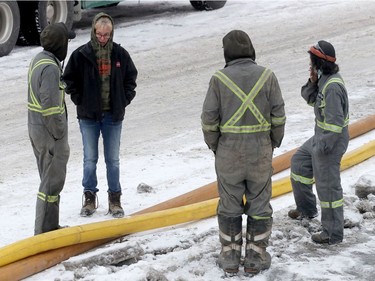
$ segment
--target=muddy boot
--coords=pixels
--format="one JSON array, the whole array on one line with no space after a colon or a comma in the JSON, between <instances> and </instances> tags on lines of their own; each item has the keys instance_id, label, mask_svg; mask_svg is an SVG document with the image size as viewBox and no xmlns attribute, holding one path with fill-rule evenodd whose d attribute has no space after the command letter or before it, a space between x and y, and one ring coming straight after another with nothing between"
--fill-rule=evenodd
<instances>
[{"instance_id":1,"label":"muddy boot","mask_svg":"<svg viewBox=\"0 0 375 281\"><path fill-rule=\"evenodd\" d=\"M108 192L109 208L109 213L115 218L120 218L124 216L124 211L121 205L120 199L121 195L121 191L119 192Z\"/></svg>"},{"instance_id":2,"label":"muddy boot","mask_svg":"<svg viewBox=\"0 0 375 281\"><path fill-rule=\"evenodd\" d=\"M269 268L271 264L271 258L270 254L265 250L268 245L268 241L271 233L272 223L272 218L268 219L255 220L248 216L247 222L246 245L246 251L244 265L244 272L252 274L257 274L261 271Z\"/></svg>"},{"instance_id":3,"label":"muddy boot","mask_svg":"<svg viewBox=\"0 0 375 281\"><path fill-rule=\"evenodd\" d=\"M289 211L288 214L289 217L296 220L302 220L302 213L296 209L293 209Z\"/></svg>"},{"instance_id":4,"label":"muddy boot","mask_svg":"<svg viewBox=\"0 0 375 281\"><path fill-rule=\"evenodd\" d=\"M96 211L97 207L97 198L96 193L92 193L91 191L85 191L84 194L83 206L80 213L81 216L84 217L90 216Z\"/></svg>"},{"instance_id":5,"label":"muddy boot","mask_svg":"<svg viewBox=\"0 0 375 281\"><path fill-rule=\"evenodd\" d=\"M242 216L236 217L226 217L218 214L219 231L219 235L222 246L221 252L218 259L218 264L225 272L232 273L237 273L238 271L241 257L242 239Z\"/></svg>"},{"instance_id":6,"label":"muddy boot","mask_svg":"<svg viewBox=\"0 0 375 281\"><path fill-rule=\"evenodd\" d=\"M288 212L288 216L292 219L299 220L301 220L305 218L310 219L310 220L316 217L317 217L318 213L316 213L309 215L302 214L299 210L295 209L293 209Z\"/></svg>"}]
</instances>

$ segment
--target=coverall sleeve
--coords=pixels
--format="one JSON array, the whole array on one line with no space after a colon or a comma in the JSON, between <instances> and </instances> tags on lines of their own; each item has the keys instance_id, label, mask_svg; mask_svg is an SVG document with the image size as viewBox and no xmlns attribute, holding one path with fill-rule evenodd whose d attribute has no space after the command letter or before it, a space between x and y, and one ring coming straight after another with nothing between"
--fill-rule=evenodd
<instances>
[{"instance_id":1,"label":"coverall sleeve","mask_svg":"<svg viewBox=\"0 0 375 281\"><path fill-rule=\"evenodd\" d=\"M217 78L212 77L210 81L208 90L204 101L203 106L201 117L202 130L203 132L205 142L214 153L217 149L218 144L220 135L220 131L219 127L220 123L220 105L218 93L219 91Z\"/></svg>"},{"instance_id":2,"label":"coverall sleeve","mask_svg":"<svg viewBox=\"0 0 375 281\"><path fill-rule=\"evenodd\" d=\"M61 94L60 83L60 70L54 65L47 65L42 72L40 80L39 97L42 109L45 110L50 110L53 112L50 114L44 114L44 119L45 125L48 131L55 140L61 139L65 136L66 132L66 111L61 112L61 108L65 108L65 104L63 100L63 95ZM60 108L59 112L57 112L53 109L57 109Z\"/></svg>"},{"instance_id":3,"label":"coverall sleeve","mask_svg":"<svg viewBox=\"0 0 375 281\"><path fill-rule=\"evenodd\" d=\"M318 92L318 87L317 83L314 83L309 80L311 79L309 79L306 84L302 86L301 91L301 95L310 106L314 106Z\"/></svg>"},{"instance_id":4,"label":"coverall sleeve","mask_svg":"<svg viewBox=\"0 0 375 281\"><path fill-rule=\"evenodd\" d=\"M282 140L284 136L284 132L286 119L285 115L284 102L279 84L276 77L273 73L271 77L271 86L272 92L270 96L271 110L271 139L273 148L278 147L281 145Z\"/></svg>"}]
</instances>

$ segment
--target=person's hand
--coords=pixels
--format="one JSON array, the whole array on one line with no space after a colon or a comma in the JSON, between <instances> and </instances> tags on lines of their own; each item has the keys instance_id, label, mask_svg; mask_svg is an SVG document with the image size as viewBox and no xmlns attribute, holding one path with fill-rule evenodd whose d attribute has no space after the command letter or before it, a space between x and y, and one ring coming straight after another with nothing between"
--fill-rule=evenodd
<instances>
[{"instance_id":1,"label":"person's hand","mask_svg":"<svg viewBox=\"0 0 375 281\"><path fill-rule=\"evenodd\" d=\"M312 83L316 83L318 80L318 74L315 68L314 68L310 66L309 73L310 71L310 76L309 78Z\"/></svg>"}]
</instances>

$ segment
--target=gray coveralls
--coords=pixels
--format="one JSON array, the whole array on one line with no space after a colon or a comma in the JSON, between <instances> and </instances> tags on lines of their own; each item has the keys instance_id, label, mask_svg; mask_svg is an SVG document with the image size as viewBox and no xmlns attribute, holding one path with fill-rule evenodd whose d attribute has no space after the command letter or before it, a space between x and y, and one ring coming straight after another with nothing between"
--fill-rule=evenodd
<instances>
[{"instance_id":1,"label":"gray coveralls","mask_svg":"<svg viewBox=\"0 0 375 281\"><path fill-rule=\"evenodd\" d=\"M315 178L316 188L321 207L322 238L329 238L329 243L334 244L342 241L343 237L344 216L343 213L343 192L340 179L340 164L342 157L346 150L349 142L348 126L349 118L348 116L349 106L347 94L343 81L339 74L329 76L324 75L320 78L317 85L308 81L302 88L301 94L308 104L314 106L314 111L316 119L315 134L301 146L292 158L291 165L291 180L297 208L304 216L311 217L317 215L316 198L312 190L312 186Z\"/></svg>"},{"instance_id":2,"label":"gray coveralls","mask_svg":"<svg viewBox=\"0 0 375 281\"><path fill-rule=\"evenodd\" d=\"M61 81L61 70L60 63L51 52L43 51L37 55L31 63L28 76L28 124L29 136L36 159L41 181L37 197L35 226L34 231L35 235L59 228L59 205L60 193L63 188L66 176L66 167L70 152L68 141L67 114L64 97L64 87Z\"/></svg>"},{"instance_id":3,"label":"gray coveralls","mask_svg":"<svg viewBox=\"0 0 375 281\"><path fill-rule=\"evenodd\" d=\"M215 164L220 198L217 211L220 233L220 240L223 246L219 261L219 265L226 271L238 269L239 259L241 255L242 235L242 214L247 214L247 237L245 268L261 270L270 266L270 255L265 251L271 231L273 211L270 202L272 191L272 160L273 148L280 146L284 133L285 120L284 103L276 76L270 70L258 65L250 58L240 58L228 62L225 68L219 71L212 77L203 107L201 118L205 142L215 154ZM245 195L246 204L242 201Z\"/></svg>"},{"instance_id":4,"label":"gray coveralls","mask_svg":"<svg viewBox=\"0 0 375 281\"><path fill-rule=\"evenodd\" d=\"M284 104L279 86L275 75L269 70L257 65L254 61L248 58L234 60L228 63L226 68L218 72L212 77L206 98L203 106L202 119L203 130L205 141L211 150L216 153L215 164L218 180L220 200L217 213L231 217L240 216L244 213L252 217L272 217L272 209L269 203L271 196L272 156L273 148L280 145L283 137L285 121ZM265 80L264 84L258 93L253 92L253 96L246 100L247 95L255 86L262 74ZM243 92L243 96L236 95L230 88L236 88L236 84ZM243 198L244 194L247 202L244 209ZM229 83L233 84L228 88Z\"/></svg>"}]
</instances>

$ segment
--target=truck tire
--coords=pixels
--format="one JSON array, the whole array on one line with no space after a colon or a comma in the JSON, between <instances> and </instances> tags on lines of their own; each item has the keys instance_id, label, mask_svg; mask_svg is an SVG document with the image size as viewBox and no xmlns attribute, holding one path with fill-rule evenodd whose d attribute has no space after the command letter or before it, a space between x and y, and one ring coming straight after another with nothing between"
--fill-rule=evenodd
<instances>
[{"instance_id":1,"label":"truck tire","mask_svg":"<svg viewBox=\"0 0 375 281\"><path fill-rule=\"evenodd\" d=\"M15 45L18 37L20 26L20 15L19 8L17 2L13 1L1 1L0 4L0 57L7 55L11 52Z\"/></svg>"},{"instance_id":2,"label":"truck tire","mask_svg":"<svg viewBox=\"0 0 375 281\"><path fill-rule=\"evenodd\" d=\"M225 5L227 1L225 0L223 1L190 1L191 5L197 10L201 11L206 10L206 11L213 10L221 8Z\"/></svg>"},{"instance_id":3,"label":"truck tire","mask_svg":"<svg viewBox=\"0 0 375 281\"><path fill-rule=\"evenodd\" d=\"M41 32L48 24L53 23L60 22L64 22L69 30L71 30L73 25L73 17L74 1L66 0L68 1L20 1L21 19L21 36L19 39L19 43L23 45L40 45L40 41L39 37Z\"/></svg>"}]
</instances>

